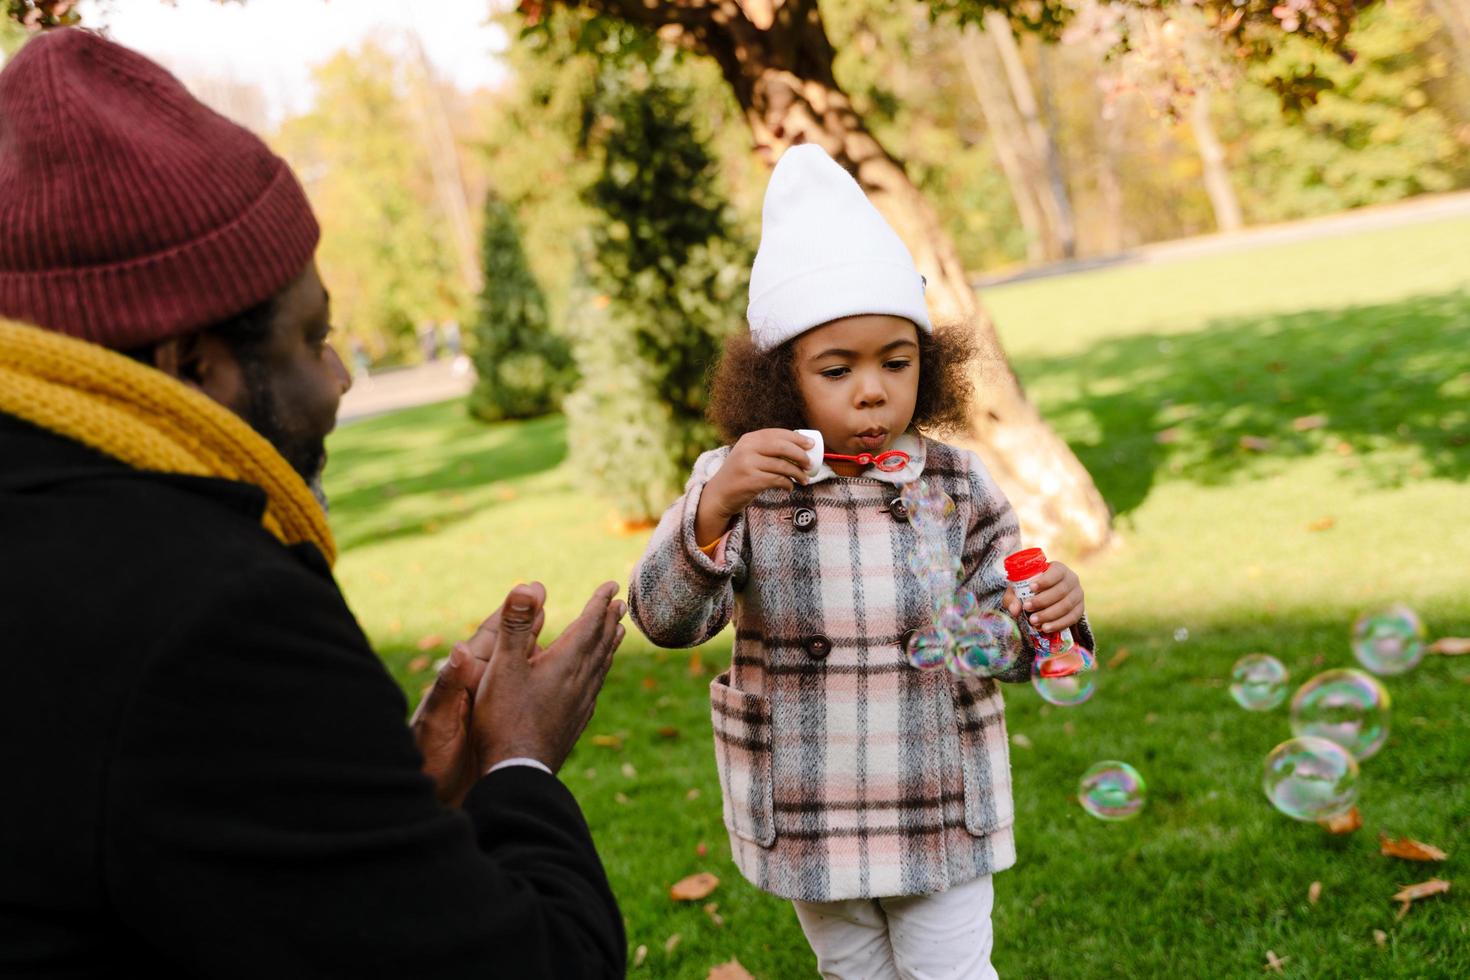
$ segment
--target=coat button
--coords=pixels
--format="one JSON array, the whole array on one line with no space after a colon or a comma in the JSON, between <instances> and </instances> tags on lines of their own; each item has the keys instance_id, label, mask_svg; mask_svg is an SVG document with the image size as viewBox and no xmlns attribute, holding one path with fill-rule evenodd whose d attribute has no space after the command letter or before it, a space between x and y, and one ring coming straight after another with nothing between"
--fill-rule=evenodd
<instances>
[{"instance_id":1,"label":"coat button","mask_svg":"<svg viewBox=\"0 0 1470 980\"><path fill-rule=\"evenodd\" d=\"M793 525L799 530L808 530L815 525L817 518L816 512L810 508L802 507L796 509L792 516Z\"/></svg>"},{"instance_id":2,"label":"coat button","mask_svg":"<svg viewBox=\"0 0 1470 980\"><path fill-rule=\"evenodd\" d=\"M822 660L827 658L831 651L832 647L831 641L825 636L820 634L816 634L807 638L804 642L804 646L808 655L813 659Z\"/></svg>"},{"instance_id":3,"label":"coat button","mask_svg":"<svg viewBox=\"0 0 1470 980\"><path fill-rule=\"evenodd\" d=\"M900 639L900 649L906 654L909 646L913 639L919 632L917 629L911 628L903 633Z\"/></svg>"},{"instance_id":4,"label":"coat button","mask_svg":"<svg viewBox=\"0 0 1470 980\"><path fill-rule=\"evenodd\" d=\"M901 522L908 522L910 515L907 506L901 497L896 497L889 502L887 509L894 519Z\"/></svg>"}]
</instances>

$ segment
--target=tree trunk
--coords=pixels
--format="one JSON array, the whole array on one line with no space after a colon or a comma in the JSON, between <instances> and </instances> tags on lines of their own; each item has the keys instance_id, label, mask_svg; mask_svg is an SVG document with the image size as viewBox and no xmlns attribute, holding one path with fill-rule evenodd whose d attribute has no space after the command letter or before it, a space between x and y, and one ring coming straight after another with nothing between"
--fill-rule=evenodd
<instances>
[{"instance_id":1,"label":"tree trunk","mask_svg":"<svg viewBox=\"0 0 1470 980\"><path fill-rule=\"evenodd\" d=\"M1006 85L992 41L978 30L967 29L961 43L962 59L986 122L986 128L1010 187L1019 218L1027 237L1027 257L1033 264L1053 257L1051 245L1053 238L1037 198L1028 167L1031 154L1025 150L1026 139L1020 118L1006 93Z\"/></svg>"},{"instance_id":2,"label":"tree trunk","mask_svg":"<svg viewBox=\"0 0 1470 980\"><path fill-rule=\"evenodd\" d=\"M1114 115L1110 116L1100 104L1097 119L1101 151L1098 156L1097 182L1103 208L1105 226L1101 244L1108 255L1122 253L1128 238L1125 223L1124 198L1118 163L1122 151L1123 135L1123 121Z\"/></svg>"},{"instance_id":3,"label":"tree trunk","mask_svg":"<svg viewBox=\"0 0 1470 980\"><path fill-rule=\"evenodd\" d=\"M1027 543L1082 554L1104 547L1111 535L1109 510L1084 467L1027 400L1004 355L993 326L969 284L955 248L936 213L897 162L869 132L832 74L833 52L815 0L743 0L646 3L642 0L562 0L564 5L590 8L660 32L660 36L714 57L742 107L758 147L773 161L790 145L807 141L821 146L850 171L911 250L920 271L927 277L930 310L937 320L973 323L982 350L971 429L958 443L977 451L1016 509Z\"/></svg>"},{"instance_id":4,"label":"tree trunk","mask_svg":"<svg viewBox=\"0 0 1470 980\"><path fill-rule=\"evenodd\" d=\"M1470 75L1470 0L1430 0L1430 4L1438 18L1444 25L1456 51L1463 72Z\"/></svg>"},{"instance_id":5,"label":"tree trunk","mask_svg":"<svg viewBox=\"0 0 1470 980\"><path fill-rule=\"evenodd\" d=\"M1043 166L1049 183L1049 193L1042 195L1041 202L1061 244L1062 258L1073 258L1076 253L1075 224L1059 155L1035 96L1010 23L1003 14L992 10L983 15L986 33L993 39L1010 83L1011 91L1025 124L1033 150L1033 158Z\"/></svg>"},{"instance_id":6,"label":"tree trunk","mask_svg":"<svg viewBox=\"0 0 1470 980\"><path fill-rule=\"evenodd\" d=\"M1231 181L1223 149L1211 120L1209 91L1200 89L1191 101L1190 122L1202 162L1204 185L1213 209L1219 232L1231 232L1239 230L1243 225L1241 209Z\"/></svg>"},{"instance_id":7,"label":"tree trunk","mask_svg":"<svg viewBox=\"0 0 1470 980\"><path fill-rule=\"evenodd\" d=\"M443 95L420 36L412 30L407 37L414 56L413 79L417 97L409 99L410 107L429 152L429 158L434 186L450 230L463 283L471 300L478 295L483 285L479 251L458 148L443 100Z\"/></svg>"}]
</instances>

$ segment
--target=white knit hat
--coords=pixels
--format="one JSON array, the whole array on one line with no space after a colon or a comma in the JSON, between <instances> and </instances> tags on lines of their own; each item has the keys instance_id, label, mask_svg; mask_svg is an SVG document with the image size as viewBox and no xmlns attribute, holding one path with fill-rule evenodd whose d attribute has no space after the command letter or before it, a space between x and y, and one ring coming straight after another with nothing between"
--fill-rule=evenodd
<instances>
[{"instance_id":1,"label":"white knit hat","mask_svg":"<svg viewBox=\"0 0 1470 980\"><path fill-rule=\"evenodd\" d=\"M924 282L904 244L863 193L857 182L818 145L804 144L788 148L775 167L764 198L762 237L752 271L747 317L756 347L766 352L814 327L842 317L864 314L887 314L907 318L923 330L933 332L924 298Z\"/></svg>"}]
</instances>

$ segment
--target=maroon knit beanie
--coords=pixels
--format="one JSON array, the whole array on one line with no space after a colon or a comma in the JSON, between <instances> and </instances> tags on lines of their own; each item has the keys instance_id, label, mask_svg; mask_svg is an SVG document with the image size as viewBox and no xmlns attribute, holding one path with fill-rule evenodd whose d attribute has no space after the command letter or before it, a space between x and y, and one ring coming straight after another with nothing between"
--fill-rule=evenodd
<instances>
[{"instance_id":1,"label":"maroon knit beanie","mask_svg":"<svg viewBox=\"0 0 1470 980\"><path fill-rule=\"evenodd\" d=\"M303 190L286 164L254 135L201 104L166 70L135 52L81 29L54 29L28 42L0 74L0 314L117 349L133 348L191 332L241 313L273 296L307 267L320 234Z\"/></svg>"}]
</instances>

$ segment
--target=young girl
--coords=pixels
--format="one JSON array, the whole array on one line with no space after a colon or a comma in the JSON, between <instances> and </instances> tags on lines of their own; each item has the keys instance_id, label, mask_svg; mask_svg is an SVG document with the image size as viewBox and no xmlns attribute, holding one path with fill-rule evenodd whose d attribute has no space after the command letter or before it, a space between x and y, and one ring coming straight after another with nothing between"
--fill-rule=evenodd
<instances>
[{"instance_id":1,"label":"young girl","mask_svg":"<svg viewBox=\"0 0 1470 980\"><path fill-rule=\"evenodd\" d=\"M990 977L992 874L1014 864L1009 756L1001 695L994 680L911 667L905 644L931 621L931 595L906 561L917 540L899 489L922 476L954 500L947 530L951 551L962 558L962 583L983 605L1022 615L1001 563L1020 547L1014 513L975 455L920 436L919 431L960 427L966 416L968 337L932 329L913 259L852 178L815 145L787 150L772 175L764 205L762 239L751 279L750 334L729 344L714 382L712 415L733 445L700 456L684 495L668 509L633 575L628 598L634 621L654 643L674 648L705 643L734 618L736 633L732 666L710 684L716 755L734 861L754 885L792 901L825 978ZM1079 643L1092 648L1078 576L1054 562L1024 612L1044 632L1071 626ZM844 461L813 462L802 428L820 431L827 451L851 456L902 450L909 462L895 473ZM1029 680L1034 651L1026 650L1002 680Z\"/></svg>"}]
</instances>

